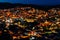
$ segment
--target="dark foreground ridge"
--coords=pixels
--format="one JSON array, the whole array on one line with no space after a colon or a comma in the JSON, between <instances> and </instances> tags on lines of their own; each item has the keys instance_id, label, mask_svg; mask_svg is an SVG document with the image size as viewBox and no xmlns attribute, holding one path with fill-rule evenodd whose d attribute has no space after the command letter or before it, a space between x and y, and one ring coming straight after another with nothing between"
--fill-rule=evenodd
<instances>
[{"instance_id":1,"label":"dark foreground ridge","mask_svg":"<svg viewBox=\"0 0 60 40\"><path fill-rule=\"evenodd\" d=\"M45 5L38 5L30 4L26 4L14 3L10 3L6 2L4 3L0 3L0 9L12 8L20 6L20 7L24 7L29 6L35 8L46 10L53 8L60 8L60 5L55 5L51 6Z\"/></svg>"}]
</instances>

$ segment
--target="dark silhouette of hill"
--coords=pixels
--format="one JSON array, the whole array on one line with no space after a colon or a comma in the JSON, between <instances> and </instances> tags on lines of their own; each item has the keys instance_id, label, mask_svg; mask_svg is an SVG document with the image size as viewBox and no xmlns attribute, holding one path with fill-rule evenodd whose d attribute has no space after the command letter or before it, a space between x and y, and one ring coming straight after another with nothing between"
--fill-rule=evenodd
<instances>
[{"instance_id":1,"label":"dark silhouette of hill","mask_svg":"<svg viewBox=\"0 0 60 40\"><path fill-rule=\"evenodd\" d=\"M12 8L20 6L18 7L26 7L27 6L39 9L46 10L53 8L60 8L60 5L55 5L51 6L45 5L36 5L30 4L26 4L14 3L10 3L4 2L6 3L0 3L0 9Z\"/></svg>"}]
</instances>

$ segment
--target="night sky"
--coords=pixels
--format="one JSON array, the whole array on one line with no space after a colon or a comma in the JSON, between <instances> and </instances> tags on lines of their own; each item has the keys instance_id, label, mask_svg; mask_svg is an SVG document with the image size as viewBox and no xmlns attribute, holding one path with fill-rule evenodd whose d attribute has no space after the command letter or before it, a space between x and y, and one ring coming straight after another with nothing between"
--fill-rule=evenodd
<instances>
[{"instance_id":1,"label":"night sky","mask_svg":"<svg viewBox=\"0 0 60 40\"><path fill-rule=\"evenodd\" d=\"M59 5L60 4L60 0L0 0L0 2L6 2L13 3L17 3L28 4L32 4L43 5Z\"/></svg>"}]
</instances>

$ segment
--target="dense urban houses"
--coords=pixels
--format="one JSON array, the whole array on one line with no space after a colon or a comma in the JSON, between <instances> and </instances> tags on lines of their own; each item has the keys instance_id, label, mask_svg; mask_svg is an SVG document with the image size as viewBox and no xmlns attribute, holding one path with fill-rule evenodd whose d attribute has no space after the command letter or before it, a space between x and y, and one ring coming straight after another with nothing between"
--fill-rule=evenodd
<instances>
[{"instance_id":1,"label":"dense urban houses","mask_svg":"<svg viewBox=\"0 0 60 40\"><path fill-rule=\"evenodd\" d=\"M60 8L52 8L46 11L44 10L31 7L17 7L15 8L1 9L0 10L0 39L3 40L60 40Z\"/></svg>"}]
</instances>

